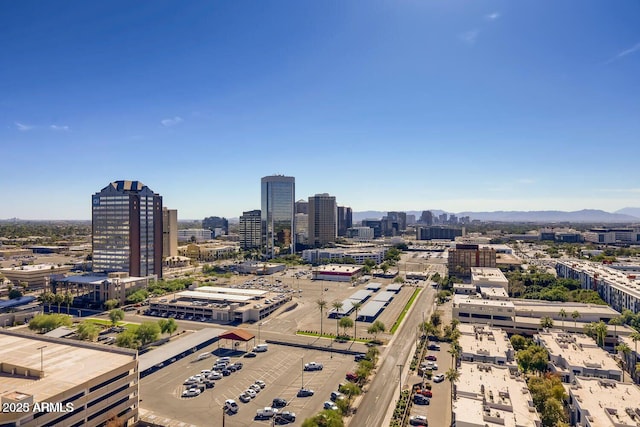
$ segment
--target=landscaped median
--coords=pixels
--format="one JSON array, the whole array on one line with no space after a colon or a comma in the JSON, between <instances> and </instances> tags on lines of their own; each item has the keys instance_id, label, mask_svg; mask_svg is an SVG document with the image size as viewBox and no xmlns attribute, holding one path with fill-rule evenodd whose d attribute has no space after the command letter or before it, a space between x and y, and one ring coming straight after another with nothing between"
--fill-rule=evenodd
<instances>
[{"instance_id":1,"label":"landscaped median","mask_svg":"<svg viewBox=\"0 0 640 427\"><path fill-rule=\"evenodd\" d=\"M421 290L422 289L418 288L414 290L412 295L408 301L394 324L391 328L390 333L393 334L398 328L401 324L404 318L414 302L417 298Z\"/></svg>"}]
</instances>

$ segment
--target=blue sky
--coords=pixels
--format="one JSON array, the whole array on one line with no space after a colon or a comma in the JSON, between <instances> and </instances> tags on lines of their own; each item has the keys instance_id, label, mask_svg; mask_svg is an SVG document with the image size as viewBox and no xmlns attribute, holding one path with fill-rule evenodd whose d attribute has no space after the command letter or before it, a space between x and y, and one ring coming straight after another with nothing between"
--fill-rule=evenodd
<instances>
[{"instance_id":1,"label":"blue sky","mask_svg":"<svg viewBox=\"0 0 640 427\"><path fill-rule=\"evenodd\" d=\"M416 1L218 1L0 2L0 218L51 219L90 219L90 196L115 179L138 179L163 196L165 205L177 209L182 219L215 215L233 217L260 206L260 177L276 173L296 176L297 199L326 191L356 211L441 209L451 211L619 209L640 204L640 3L634 0L602 1Z\"/></svg>"}]
</instances>

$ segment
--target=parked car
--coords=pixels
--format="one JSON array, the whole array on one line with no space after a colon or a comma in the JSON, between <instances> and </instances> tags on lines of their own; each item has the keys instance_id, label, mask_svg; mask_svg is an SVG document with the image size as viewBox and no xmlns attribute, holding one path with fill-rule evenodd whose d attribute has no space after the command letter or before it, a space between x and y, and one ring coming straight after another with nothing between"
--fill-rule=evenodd
<instances>
[{"instance_id":1,"label":"parked car","mask_svg":"<svg viewBox=\"0 0 640 427\"><path fill-rule=\"evenodd\" d=\"M429 344L427 348L430 350L439 351L440 349L440 345L432 343L433 344Z\"/></svg>"},{"instance_id":2,"label":"parked car","mask_svg":"<svg viewBox=\"0 0 640 427\"><path fill-rule=\"evenodd\" d=\"M417 426L428 426L428 422L426 416L418 415L416 416L411 416L409 421L410 425Z\"/></svg>"},{"instance_id":3,"label":"parked car","mask_svg":"<svg viewBox=\"0 0 640 427\"><path fill-rule=\"evenodd\" d=\"M197 396L201 394L201 390L196 388L189 388L191 389L184 390L182 394L182 397L193 397Z\"/></svg>"},{"instance_id":4,"label":"parked car","mask_svg":"<svg viewBox=\"0 0 640 427\"><path fill-rule=\"evenodd\" d=\"M256 418L262 419L263 418L269 418L273 417L277 414L278 410L278 409L271 407L263 407L265 408L258 409L256 414Z\"/></svg>"},{"instance_id":5,"label":"parked car","mask_svg":"<svg viewBox=\"0 0 640 427\"><path fill-rule=\"evenodd\" d=\"M257 380L253 383L257 385L262 389L266 387L266 383L264 381L260 380Z\"/></svg>"},{"instance_id":6,"label":"parked car","mask_svg":"<svg viewBox=\"0 0 640 427\"><path fill-rule=\"evenodd\" d=\"M305 388L301 388L297 393L297 397L307 397L312 396L314 395L314 391L310 389Z\"/></svg>"},{"instance_id":7,"label":"parked car","mask_svg":"<svg viewBox=\"0 0 640 427\"><path fill-rule=\"evenodd\" d=\"M257 356L258 355L254 352L247 352L249 353L245 353L243 357L248 358L253 358Z\"/></svg>"},{"instance_id":8,"label":"parked car","mask_svg":"<svg viewBox=\"0 0 640 427\"><path fill-rule=\"evenodd\" d=\"M223 376L227 376L231 375L232 371L231 370L224 368L221 372Z\"/></svg>"},{"instance_id":9,"label":"parked car","mask_svg":"<svg viewBox=\"0 0 640 427\"><path fill-rule=\"evenodd\" d=\"M222 379L223 376L221 372L213 371L209 374L208 374L206 378L212 380L217 380Z\"/></svg>"},{"instance_id":10,"label":"parked car","mask_svg":"<svg viewBox=\"0 0 640 427\"><path fill-rule=\"evenodd\" d=\"M252 389L250 388L244 391L244 393L248 395L251 398L255 398L257 395L257 393Z\"/></svg>"},{"instance_id":11,"label":"parked car","mask_svg":"<svg viewBox=\"0 0 640 427\"><path fill-rule=\"evenodd\" d=\"M228 366L228 368L233 367L235 367L236 371L242 369L243 367L243 363L239 362L235 362Z\"/></svg>"},{"instance_id":12,"label":"parked car","mask_svg":"<svg viewBox=\"0 0 640 427\"><path fill-rule=\"evenodd\" d=\"M352 372L348 372L346 375L346 379L349 381L356 381L358 380L358 376L354 373Z\"/></svg>"},{"instance_id":13,"label":"parked car","mask_svg":"<svg viewBox=\"0 0 640 427\"><path fill-rule=\"evenodd\" d=\"M253 390L257 393L259 393L261 391L261 387L257 384L254 383L249 386L249 388Z\"/></svg>"},{"instance_id":14,"label":"parked car","mask_svg":"<svg viewBox=\"0 0 640 427\"><path fill-rule=\"evenodd\" d=\"M323 405L324 410L325 409L332 410L338 410L338 408L336 404L334 402L330 401L325 401Z\"/></svg>"},{"instance_id":15,"label":"parked car","mask_svg":"<svg viewBox=\"0 0 640 427\"><path fill-rule=\"evenodd\" d=\"M238 411L239 407L237 403L233 400L231 399L227 399L225 402L225 410L229 411L227 412L235 413Z\"/></svg>"},{"instance_id":16,"label":"parked car","mask_svg":"<svg viewBox=\"0 0 640 427\"><path fill-rule=\"evenodd\" d=\"M344 394L338 391L332 391L330 397L331 400L334 401L341 400L345 398Z\"/></svg>"},{"instance_id":17,"label":"parked car","mask_svg":"<svg viewBox=\"0 0 640 427\"><path fill-rule=\"evenodd\" d=\"M430 401L429 398L421 394L415 394L413 400L415 404L420 405L429 405Z\"/></svg>"},{"instance_id":18,"label":"parked car","mask_svg":"<svg viewBox=\"0 0 640 427\"><path fill-rule=\"evenodd\" d=\"M440 383L440 382L444 381L445 377L445 375L443 374L438 374L433 377L433 381L436 383Z\"/></svg>"},{"instance_id":19,"label":"parked car","mask_svg":"<svg viewBox=\"0 0 640 427\"><path fill-rule=\"evenodd\" d=\"M285 399L281 398L274 398L272 402L272 407L279 408L284 407L287 405L287 401Z\"/></svg>"},{"instance_id":20,"label":"parked car","mask_svg":"<svg viewBox=\"0 0 640 427\"><path fill-rule=\"evenodd\" d=\"M304 365L304 370L307 371L318 371L323 369L323 365L321 363L311 362Z\"/></svg>"},{"instance_id":21,"label":"parked car","mask_svg":"<svg viewBox=\"0 0 640 427\"><path fill-rule=\"evenodd\" d=\"M355 361L358 362L362 360L366 360L367 358L366 354L362 354L356 354L354 358Z\"/></svg>"},{"instance_id":22,"label":"parked car","mask_svg":"<svg viewBox=\"0 0 640 427\"><path fill-rule=\"evenodd\" d=\"M418 394L429 398L433 397L433 394L431 390L425 389L418 389L417 391L416 389L416 394Z\"/></svg>"},{"instance_id":23,"label":"parked car","mask_svg":"<svg viewBox=\"0 0 640 427\"><path fill-rule=\"evenodd\" d=\"M296 414L292 412L288 411L283 411L285 412L279 413L277 414L275 418L275 423L280 425L281 424L286 424L290 423L295 422L296 418Z\"/></svg>"},{"instance_id":24,"label":"parked car","mask_svg":"<svg viewBox=\"0 0 640 427\"><path fill-rule=\"evenodd\" d=\"M251 399L251 397L246 393L244 392L239 395L239 400L244 403L248 403Z\"/></svg>"},{"instance_id":25,"label":"parked car","mask_svg":"<svg viewBox=\"0 0 640 427\"><path fill-rule=\"evenodd\" d=\"M430 354L426 356L426 360L431 361L435 361L437 360L437 356Z\"/></svg>"}]
</instances>

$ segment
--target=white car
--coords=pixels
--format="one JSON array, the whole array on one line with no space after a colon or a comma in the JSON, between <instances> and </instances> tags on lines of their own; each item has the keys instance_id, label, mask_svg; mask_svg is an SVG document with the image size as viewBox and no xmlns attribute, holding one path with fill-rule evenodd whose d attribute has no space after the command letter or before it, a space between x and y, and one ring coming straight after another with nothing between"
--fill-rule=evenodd
<instances>
[{"instance_id":1,"label":"white car","mask_svg":"<svg viewBox=\"0 0 640 427\"><path fill-rule=\"evenodd\" d=\"M257 393L259 393L261 391L261 387L257 384L252 384L248 387L253 390Z\"/></svg>"},{"instance_id":2,"label":"white car","mask_svg":"<svg viewBox=\"0 0 640 427\"><path fill-rule=\"evenodd\" d=\"M278 409L270 407L265 407L261 409L258 409L257 412L256 417L259 418L270 418L274 416L278 413Z\"/></svg>"},{"instance_id":3,"label":"white car","mask_svg":"<svg viewBox=\"0 0 640 427\"><path fill-rule=\"evenodd\" d=\"M436 383L440 383L440 382L444 381L445 377L445 375L443 374L439 374L433 377L433 381Z\"/></svg>"},{"instance_id":4,"label":"white car","mask_svg":"<svg viewBox=\"0 0 640 427\"><path fill-rule=\"evenodd\" d=\"M220 372L216 371L212 371L208 376L207 374L207 378L211 380L218 380L223 378L223 374Z\"/></svg>"},{"instance_id":5,"label":"white car","mask_svg":"<svg viewBox=\"0 0 640 427\"><path fill-rule=\"evenodd\" d=\"M243 392L249 396L249 397L254 398L255 398L257 394L253 389L250 388L244 391L246 392Z\"/></svg>"},{"instance_id":6,"label":"white car","mask_svg":"<svg viewBox=\"0 0 640 427\"><path fill-rule=\"evenodd\" d=\"M239 408L238 405L235 401L231 399L227 399L225 402L225 409L229 412L235 413L237 412Z\"/></svg>"},{"instance_id":7,"label":"white car","mask_svg":"<svg viewBox=\"0 0 640 427\"><path fill-rule=\"evenodd\" d=\"M197 396L201 394L201 390L196 388L192 388L190 389L184 390L182 394L182 397L193 397Z\"/></svg>"},{"instance_id":8,"label":"white car","mask_svg":"<svg viewBox=\"0 0 640 427\"><path fill-rule=\"evenodd\" d=\"M338 410L338 406L333 402L331 401L325 401L323 405L324 409L333 410Z\"/></svg>"},{"instance_id":9,"label":"white car","mask_svg":"<svg viewBox=\"0 0 640 427\"><path fill-rule=\"evenodd\" d=\"M266 383L264 381L260 380L256 380L255 383L257 385L262 389L266 387Z\"/></svg>"},{"instance_id":10,"label":"white car","mask_svg":"<svg viewBox=\"0 0 640 427\"><path fill-rule=\"evenodd\" d=\"M304 365L304 370L307 371L318 371L323 369L323 365L319 363L313 362L311 362Z\"/></svg>"},{"instance_id":11,"label":"white car","mask_svg":"<svg viewBox=\"0 0 640 427\"><path fill-rule=\"evenodd\" d=\"M250 401L251 400L251 396L244 392L239 395L239 400L244 403L246 403Z\"/></svg>"}]
</instances>

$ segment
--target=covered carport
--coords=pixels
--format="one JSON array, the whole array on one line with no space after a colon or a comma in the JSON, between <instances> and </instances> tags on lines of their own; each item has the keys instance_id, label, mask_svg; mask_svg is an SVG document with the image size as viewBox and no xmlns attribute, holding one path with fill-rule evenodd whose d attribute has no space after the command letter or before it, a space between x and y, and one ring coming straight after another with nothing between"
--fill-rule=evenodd
<instances>
[{"instance_id":1,"label":"covered carport","mask_svg":"<svg viewBox=\"0 0 640 427\"><path fill-rule=\"evenodd\" d=\"M218 338L218 353L225 350L234 352L239 351L243 351L238 348L244 341L244 352L250 351L248 345L249 342L253 340L252 347L255 343L255 335L244 329L238 328L219 335ZM225 345L229 341L231 341L231 346L230 348Z\"/></svg>"}]
</instances>

